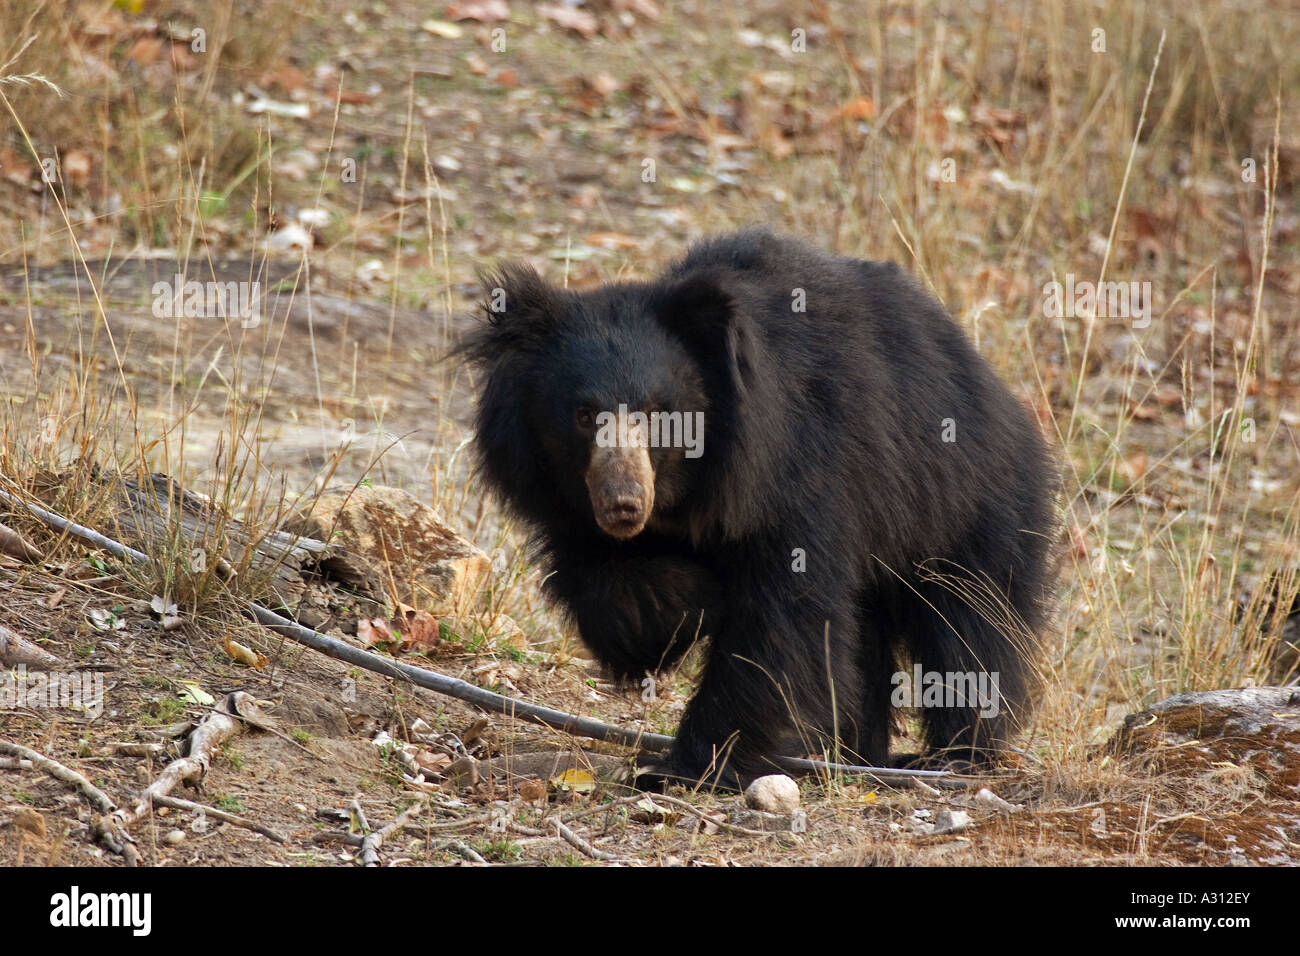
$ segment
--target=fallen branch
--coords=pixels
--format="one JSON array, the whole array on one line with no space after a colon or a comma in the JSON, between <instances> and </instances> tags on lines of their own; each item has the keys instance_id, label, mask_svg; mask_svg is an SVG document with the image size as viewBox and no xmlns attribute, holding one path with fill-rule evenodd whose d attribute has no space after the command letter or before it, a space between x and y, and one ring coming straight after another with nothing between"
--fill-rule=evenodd
<instances>
[{"instance_id":1,"label":"fallen branch","mask_svg":"<svg viewBox=\"0 0 1300 956\"><path fill-rule=\"evenodd\" d=\"M189 739L188 754L169 763L158 776L140 795L134 806L128 809L115 809L107 814L115 828L123 831L151 813L157 797L168 797L171 791L184 782L196 786L208 770L213 752L228 740L242 733L244 724L235 711L237 703L244 703L240 699L250 696L240 691L227 696L192 732Z\"/></svg>"},{"instance_id":2,"label":"fallen branch","mask_svg":"<svg viewBox=\"0 0 1300 956\"><path fill-rule=\"evenodd\" d=\"M673 737L622 728L596 720L513 699L478 687L463 680L382 657L329 637L282 616L254 602L249 602L244 608L250 616L275 632L336 659L390 677L405 679L415 685L465 701L492 712L536 722L573 735L614 742L654 752L663 752L671 747ZM144 564L151 563L147 555L37 506L23 501L0 489L0 498L25 509L57 529L69 532L121 558Z\"/></svg>"},{"instance_id":3,"label":"fallen branch","mask_svg":"<svg viewBox=\"0 0 1300 956\"><path fill-rule=\"evenodd\" d=\"M549 822L553 832L538 828L528 826L511 821L507 825L507 829L525 836L536 837L557 837L568 843L593 860L605 862L618 862L622 859L597 849L558 819L553 817Z\"/></svg>"},{"instance_id":4,"label":"fallen branch","mask_svg":"<svg viewBox=\"0 0 1300 956\"><path fill-rule=\"evenodd\" d=\"M7 667L25 664L31 667L47 668L58 666L59 659L7 627L0 625L0 666Z\"/></svg>"},{"instance_id":5,"label":"fallen branch","mask_svg":"<svg viewBox=\"0 0 1300 956\"><path fill-rule=\"evenodd\" d=\"M324 831L313 834L312 841L317 844L339 843L358 848L364 844L366 838L359 834L355 834L344 831ZM467 844L459 840L444 840L433 844L428 848L432 851L452 850L473 863L486 864L487 862L480 854Z\"/></svg>"},{"instance_id":6,"label":"fallen branch","mask_svg":"<svg viewBox=\"0 0 1300 956\"><path fill-rule=\"evenodd\" d=\"M267 826L222 810L166 794L156 793L151 796L153 804L180 810L187 810L193 812L259 833L278 843L286 843L288 838Z\"/></svg>"},{"instance_id":7,"label":"fallen branch","mask_svg":"<svg viewBox=\"0 0 1300 956\"><path fill-rule=\"evenodd\" d=\"M405 679L414 685L470 703L490 712L538 723L568 734L612 742L650 752L664 752L672 748L673 736L628 729L497 694L450 676L385 658L329 637L282 616L252 601L244 609L251 617L277 633L338 660L387 676ZM903 770L818 761L803 758L781 757L776 760L785 769L802 772L825 772L869 776L883 785L920 778L940 786L964 790L970 780L942 770ZM54 528L71 533L111 553L144 565L151 562L148 556L45 509L21 500L0 488L0 499L22 507Z\"/></svg>"},{"instance_id":8,"label":"fallen branch","mask_svg":"<svg viewBox=\"0 0 1300 956\"><path fill-rule=\"evenodd\" d=\"M85 776L34 750L12 742L0 740L0 752L24 760L30 761L31 765L65 782L73 784L85 796L103 813L110 813L116 809L116 803L101 790L93 785Z\"/></svg>"},{"instance_id":9,"label":"fallen branch","mask_svg":"<svg viewBox=\"0 0 1300 956\"><path fill-rule=\"evenodd\" d=\"M384 827L367 835L362 841L360 854L362 865L366 867L375 867L379 865L379 850L387 838L404 826L424 809L425 803L421 801L413 803L395 819Z\"/></svg>"},{"instance_id":10,"label":"fallen branch","mask_svg":"<svg viewBox=\"0 0 1300 956\"><path fill-rule=\"evenodd\" d=\"M56 778L72 784L93 803L100 813L93 827L96 837L112 851L122 856L130 867L139 863L139 853L125 828L117 823L112 815L119 811L114 801L82 775L58 762L31 749L8 741L0 741L0 752L22 760L30 761L33 766L43 770Z\"/></svg>"}]
</instances>

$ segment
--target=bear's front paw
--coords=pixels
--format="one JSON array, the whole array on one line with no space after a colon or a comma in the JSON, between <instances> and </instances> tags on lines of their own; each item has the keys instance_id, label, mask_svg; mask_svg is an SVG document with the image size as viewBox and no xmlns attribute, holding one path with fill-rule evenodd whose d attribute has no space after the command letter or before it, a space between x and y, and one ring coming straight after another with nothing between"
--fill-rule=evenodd
<instances>
[{"instance_id":1,"label":"bear's front paw","mask_svg":"<svg viewBox=\"0 0 1300 956\"><path fill-rule=\"evenodd\" d=\"M717 789L743 792L743 784L738 775L726 768L719 770L695 771L682 767L670 759L659 758L646 761L639 761L629 782L639 791L664 792L674 786L681 786L691 790L711 790Z\"/></svg>"}]
</instances>

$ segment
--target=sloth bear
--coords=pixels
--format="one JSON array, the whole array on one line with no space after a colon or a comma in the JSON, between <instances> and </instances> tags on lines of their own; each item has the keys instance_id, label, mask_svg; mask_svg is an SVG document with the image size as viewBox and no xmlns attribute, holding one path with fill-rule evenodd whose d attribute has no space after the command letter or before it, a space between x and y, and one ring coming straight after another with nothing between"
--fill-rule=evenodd
<instances>
[{"instance_id":1,"label":"sloth bear","mask_svg":"<svg viewBox=\"0 0 1300 956\"><path fill-rule=\"evenodd\" d=\"M570 614L588 648L619 678L637 679L675 664L699 637L711 637L706 668L657 778L738 785L773 768L777 757L840 748L846 759L882 766L888 759L893 707L919 706L930 754L963 765L993 760L1027 715L1035 687L1038 636L1046 613L1047 561L1054 529L1054 468L1037 426L943 308L895 265L833 255L761 228L703 240L654 282L619 282L579 293L550 285L528 266L507 266L486 280L484 318L457 348L480 372L475 443L484 480L527 525L548 568L547 590Z\"/></svg>"}]
</instances>

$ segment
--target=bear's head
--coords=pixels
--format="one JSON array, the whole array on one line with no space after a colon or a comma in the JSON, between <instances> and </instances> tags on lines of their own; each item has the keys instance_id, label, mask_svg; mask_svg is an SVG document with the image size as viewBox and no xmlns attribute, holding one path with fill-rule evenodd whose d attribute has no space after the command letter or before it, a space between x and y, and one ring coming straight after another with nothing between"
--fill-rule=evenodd
<instances>
[{"instance_id":1,"label":"bear's head","mask_svg":"<svg viewBox=\"0 0 1300 956\"><path fill-rule=\"evenodd\" d=\"M738 348L732 301L718 277L698 277L658 283L619 283L577 293L549 285L531 268L511 265L485 280L484 321L459 348L487 376L480 384L476 440L485 477L524 518L552 530L584 524L618 540L631 539L647 528L668 530L683 520L678 510L705 471L713 434L704 430L726 425L743 356Z\"/></svg>"}]
</instances>

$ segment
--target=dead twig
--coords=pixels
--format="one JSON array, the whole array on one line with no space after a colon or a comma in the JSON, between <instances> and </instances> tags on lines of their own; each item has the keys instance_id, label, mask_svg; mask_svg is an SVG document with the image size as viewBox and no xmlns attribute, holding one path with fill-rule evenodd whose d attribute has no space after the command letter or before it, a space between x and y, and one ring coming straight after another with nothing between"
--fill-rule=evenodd
<instances>
[{"instance_id":1,"label":"dead twig","mask_svg":"<svg viewBox=\"0 0 1300 956\"><path fill-rule=\"evenodd\" d=\"M126 829L151 813L157 796L169 796L171 790L183 782L197 784L206 773L214 751L227 740L243 732L244 723L232 711L241 704L246 709L255 705L247 694L237 692L226 697L216 709L196 727L190 736L188 754L167 765L157 779L145 789L133 807L126 809L113 808L102 815L96 825L96 834L115 851L124 853L130 839Z\"/></svg>"},{"instance_id":2,"label":"dead twig","mask_svg":"<svg viewBox=\"0 0 1300 956\"><path fill-rule=\"evenodd\" d=\"M201 813L206 816L259 833L278 843L286 843L288 838L267 826L222 810L166 794L154 793L151 799L154 804L176 809Z\"/></svg>"},{"instance_id":3,"label":"dead twig","mask_svg":"<svg viewBox=\"0 0 1300 956\"><path fill-rule=\"evenodd\" d=\"M595 860L605 862L619 862L621 859L597 849L587 841L578 835L557 818L552 818L549 823L553 831L528 826L511 821L507 823L508 829L523 835L533 837L558 837L573 846L585 855Z\"/></svg>"},{"instance_id":4,"label":"dead twig","mask_svg":"<svg viewBox=\"0 0 1300 956\"><path fill-rule=\"evenodd\" d=\"M58 762L31 749L8 741L0 741L0 753L31 762L33 766L43 770L56 778L72 784L101 812L93 828L97 838L113 852L122 856L129 866L135 866L139 861L139 853L125 827L117 822L114 815L119 812L115 802L82 775Z\"/></svg>"},{"instance_id":5,"label":"dead twig","mask_svg":"<svg viewBox=\"0 0 1300 956\"><path fill-rule=\"evenodd\" d=\"M608 854L597 849L589 842L582 838L560 820L554 818L551 822L559 836L565 841L592 859L599 861L608 861L615 859Z\"/></svg>"},{"instance_id":6,"label":"dead twig","mask_svg":"<svg viewBox=\"0 0 1300 956\"><path fill-rule=\"evenodd\" d=\"M459 840L450 839L436 842L429 847L434 852L446 850L453 851L473 863L484 864L489 863L481 855L466 843ZM318 844L335 843L342 843L349 846L360 847L364 844L365 837L344 831L324 831L313 835L313 842Z\"/></svg>"},{"instance_id":7,"label":"dead twig","mask_svg":"<svg viewBox=\"0 0 1300 956\"><path fill-rule=\"evenodd\" d=\"M31 765L42 770L56 778L73 785L103 813L112 813L116 808L114 801L81 774L50 758L45 756L34 750L12 742L0 740L0 752L19 759L29 761Z\"/></svg>"},{"instance_id":8,"label":"dead twig","mask_svg":"<svg viewBox=\"0 0 1300 956\"><path fill-rule=\"evenodd\" d=\"M377 831L372 832L363 839L360 854L362 865L366 867L379 866L379 850L387 838L402 828L428 805L422 801L413 803L389 824Z\"/></svg>"}]
</instances>

